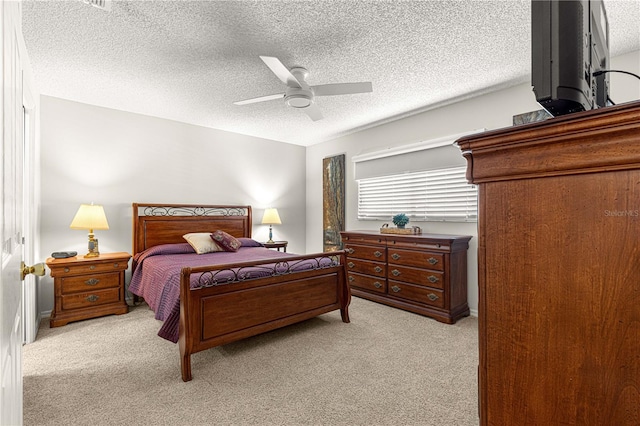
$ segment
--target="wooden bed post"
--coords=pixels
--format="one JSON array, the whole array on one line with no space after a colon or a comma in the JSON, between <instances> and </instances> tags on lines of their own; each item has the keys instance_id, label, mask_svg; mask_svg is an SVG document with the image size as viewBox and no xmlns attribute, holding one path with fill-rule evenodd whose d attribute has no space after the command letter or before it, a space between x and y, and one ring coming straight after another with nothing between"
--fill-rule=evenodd
<instances>
[{"instance_id":1,"label":"wooden bed post","mask_svg":"<svg viewBox=\"0 0 640 426\"><path fill-rule=\"evenodd\" d=\"M342 286L340 294L340 309L342 320L345 324L350 322L348 311L348 307L350 303L351 297L350 287L347 281L346 260L346 256L343 251L340 255L340 259L339 261L341 266L340 271L340 275L338 279Z\"/></svg>"},{"instance_id":2,"label":"wooden bed post","mask_svg":"<svg viewBox=\"0 0 640 426\"><path fill-rule=\"evenodd\" d=\"M192 380L191 361L191 349L190 347L191 343L186 337L191 335L189 328L190 326L189 316L190 304L190 298L188 293L190 290L190 280L191 268L183 268L181 272L181 281L180 290L181 294L180 299L180 313L179 336L179 344L181 359L181 365L182 381L187 382Z\"/></svg>"}]
</instances>

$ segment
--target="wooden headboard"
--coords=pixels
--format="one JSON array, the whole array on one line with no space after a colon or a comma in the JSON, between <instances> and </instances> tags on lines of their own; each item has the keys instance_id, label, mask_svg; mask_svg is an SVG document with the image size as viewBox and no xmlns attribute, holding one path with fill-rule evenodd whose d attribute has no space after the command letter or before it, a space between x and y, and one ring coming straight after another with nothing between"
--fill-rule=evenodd
<instances>
[{"instance_id":1,"label":"wooden headboard","mask_svg":"<svg viewBox=\"0 0 640 426\"><path fill-rule=\"evenodd\" d=\"M156 245L186 242L182 236L187 233L198 232L213 232L217 230L222 230L236 237L251 237L252 225L252 213L251 206L222 205L165 204L149 204L133 203L133 251L134 255Z\"/></svg>"}]
</instances>

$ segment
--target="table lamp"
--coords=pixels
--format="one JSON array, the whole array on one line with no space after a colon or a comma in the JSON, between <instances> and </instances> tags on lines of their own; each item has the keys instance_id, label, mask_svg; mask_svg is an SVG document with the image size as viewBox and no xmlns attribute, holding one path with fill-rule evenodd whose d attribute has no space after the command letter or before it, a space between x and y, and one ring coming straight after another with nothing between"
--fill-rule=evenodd
<instances>
[{"instance_id":1,"label":"table lamp","mask_svg":"<svg viewBox=\"0 0 640 426\"><path fill-rule=\"evenodd\" d=\"M262 221L262 224L269 224L269 239L266 243L273 243L272 234L272 224L282 224L277 210L278 209L272 208L265 209Z\"/></svg>"},{"instance_id":2,"label":"table lamp","mask_svg":"<svg viewBox=\"0 0 640 426\"><path fill-rule=\"evenodd\" d=\"M88 230L88 252L84 257L86 258L99 256L98 241L95 237L94 230L108 230L109 227L105 213L102 205L96 205L92 204L81 204L70 226L71 229L81 229Z\"/></svg>"}]
</instances>

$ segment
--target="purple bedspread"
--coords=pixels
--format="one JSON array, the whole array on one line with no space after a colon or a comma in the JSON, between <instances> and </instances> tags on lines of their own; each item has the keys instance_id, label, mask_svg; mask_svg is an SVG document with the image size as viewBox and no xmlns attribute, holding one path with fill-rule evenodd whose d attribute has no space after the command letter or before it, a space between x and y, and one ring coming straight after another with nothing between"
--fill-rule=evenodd
<instances>
[{"instance_id":1,"label":"purple bedspread","mask_svg":"<svg viewBox=\"0 0 640 426\"><path fill-rule=\"evenodd\" d=\"M215 265L232 264L249 261L287 258L295 255L259 247L242 247L236 252L217 252L197 255L188 243L182 244L168 244L153 247L135 256L134 261L136 265L129 287L129 291L136 295L143 297L155 314L155 318L164 322L158 335L175 343L179 338L180 286L180 276L182 267L195 267ZM197 279L199 275L195 274L191 278L191 287L198 287Z\"/></svg>"}]
</instances>

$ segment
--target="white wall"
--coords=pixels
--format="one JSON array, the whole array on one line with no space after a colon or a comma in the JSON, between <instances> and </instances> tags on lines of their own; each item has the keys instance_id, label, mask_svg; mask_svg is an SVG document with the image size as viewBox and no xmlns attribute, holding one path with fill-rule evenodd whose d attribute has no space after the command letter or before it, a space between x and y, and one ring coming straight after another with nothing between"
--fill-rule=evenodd
<instances>
[{"instance_id":1,"label":"white wall","mask_svg":"<svg viewBox=\"0 0 640 426\"><path fill-rule=\"evenodd\" d=\"M539 110L529 82L506 89L425 112L406 118L368 129L308 148L306 157L307 165L307 252L320 251L322 246L322 159L342 153L346 154L346 230L378 229L384 221L358 221L357 216L357 183L353 178L354 170L351 157L364 152L457 134L483 128L489 130L512 126L512 115ZM477 223L429 223L411 222L421 227L424 233L449 233L473 236L468 254L468 303L473 312L477 312L478 300L477 256ZM622 74L611 74L610 98L617 104L640 99L640 81L630 76ZM640 74L640 50L612 59L612 69L619 69Z\"/></svg>"},{"instance_id":2,"label":"white wall","mask_svg":"<svg viewBox=\"0 0 640 426\"><path fill-rule=\"evenodd\" d=\"M104 205L110 229L96 232L101 252L125 251L132 253L132 202L163 203L241 204L253 206L253 238L266 242L269 227L260 224L264 207L277 207L283 224L274 226L274 239L289 240L288 252L305 253L305 151L304 147L94 106L43 96L41 102L41 257L45 258L55 251L77 251L80 255L87 252L87 232L68 228L80 204L92 202ZM53 308L53 280L49 277L42 277L38 308L46 315Z\"/></svg>"}]
</instances>

